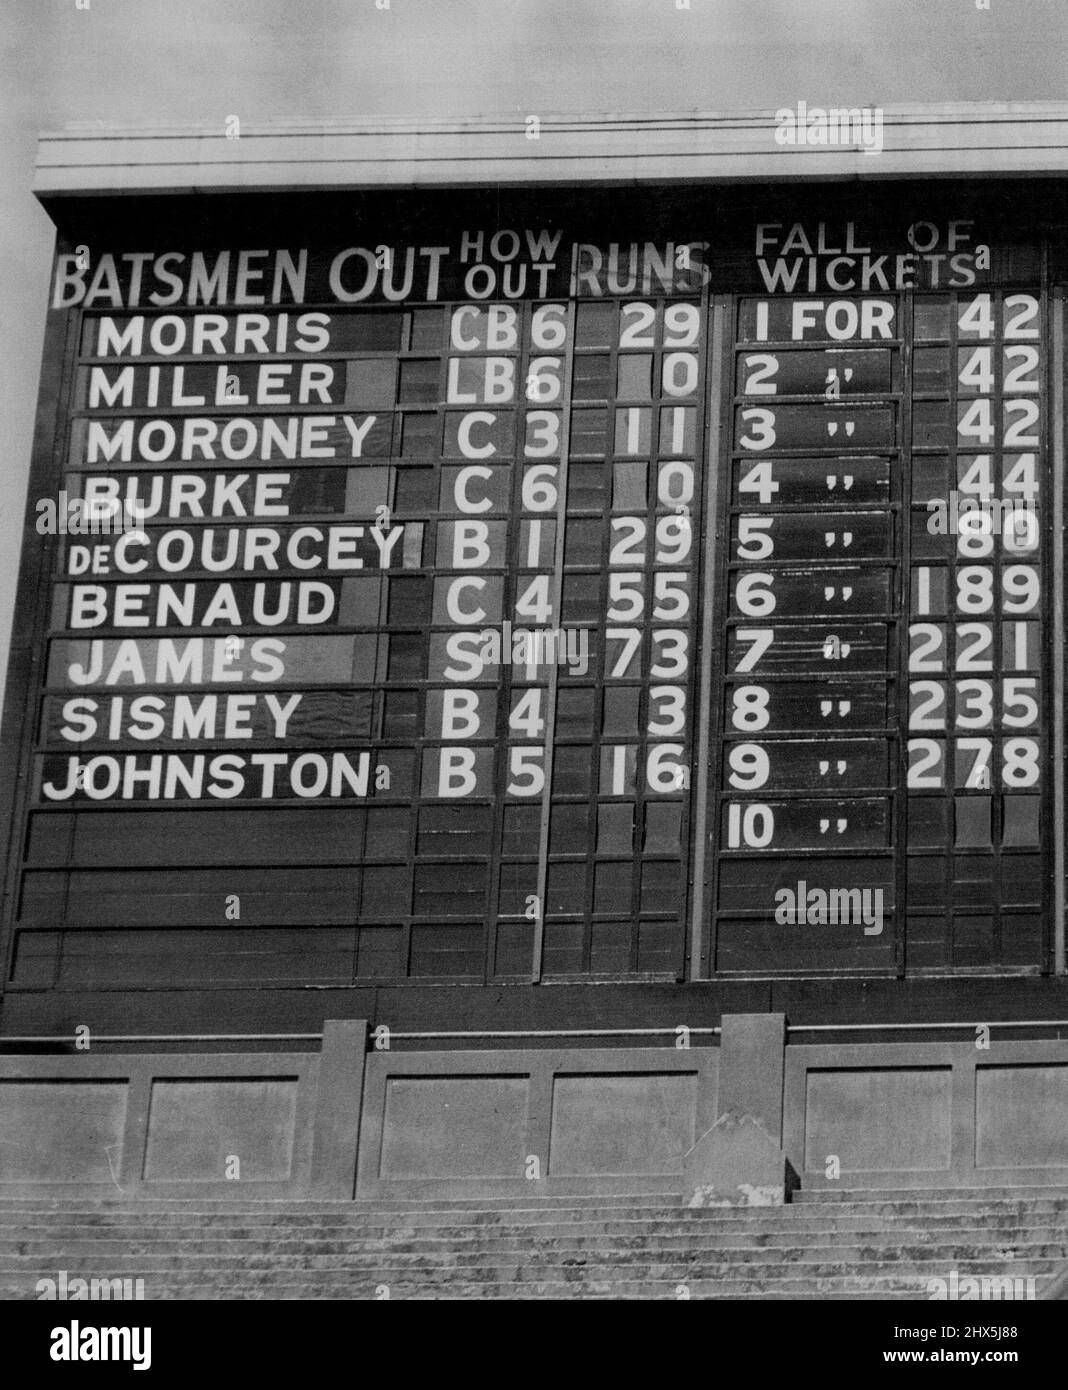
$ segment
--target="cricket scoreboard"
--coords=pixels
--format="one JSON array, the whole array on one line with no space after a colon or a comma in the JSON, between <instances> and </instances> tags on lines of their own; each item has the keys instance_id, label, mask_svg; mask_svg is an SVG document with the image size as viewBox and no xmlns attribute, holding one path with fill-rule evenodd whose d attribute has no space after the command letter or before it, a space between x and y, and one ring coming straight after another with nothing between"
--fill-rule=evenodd
<instances>
[{"instance_id":1,"label":"cricket scoreboard","mask_svg":"<svg viewBox=\"0 0 1068 1390\"><path fill-rule=\"evenodd\" d=\"M51 293L58 348L55 433L33 479L27 546L44 556L32 623L36 655L23 706L10 876L8 985L18 989L73 983L683 980L726 976L1048 970L1052 951L1053 835L1062 833L1052 737L1061 634L1054 626L1056 463L1050 445L1051 301L1049 256L975 204L792 202L781 192L729 213L667 202L633 230L618 198L612 218L589 222L579 203L398 230L361 216L354 230L204 244L194 238L60 246Z\"/></svg>"}]
</instances>

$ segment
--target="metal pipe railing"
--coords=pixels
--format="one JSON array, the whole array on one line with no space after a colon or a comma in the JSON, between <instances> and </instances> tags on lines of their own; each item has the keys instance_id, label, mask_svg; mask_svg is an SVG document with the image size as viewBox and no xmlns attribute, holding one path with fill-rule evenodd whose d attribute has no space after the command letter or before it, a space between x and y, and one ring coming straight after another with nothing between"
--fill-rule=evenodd
<instances>
[{"instance_id":1,"label":"metal pipe railing","mask_svg":"<svg viewBox=\"0 0 1068 1390\"><path fill-rule=\"evenodd\" d=\"M455 1030L403 1031L390 1029L390 1038L397 1041L549 1038L674 1037L682 1026L686 1026L691 1036L720 1036L722 1028L675 1025L657 1028ZM244 1033L92 1034L93 1043L214 1042L320 1042L322 1031L302 1033ZM787 1025L787 1034L906 1031L923 1032L965 1030L970 1031L981 1024L973 1020L957 1022L941 1021L853 1023L844 1022ZM1021 1019L980 1022L991 1029L1068 1029L1068 1020ZM0 1045L59 1044L73 1042L73 1034L56 1035L0 1035Z\"/></svg>"},{"instance_id":2,"label":"metal pipe railing","mask_svg":"<svg viewBox=\"0 0 1068 1390\"><path fill-rule=\"evenodd\" d=\"M117 1043L215 1041L321 1041L323 1033L234 1034L188 1034L110 1035L91 1033L92 1042ZM72 1034L58 1035L38 1035L14 1036L0 1035L0 1046L6 1044L71 1043L74 1039Z\"/></svg>"},{"instance_id":3,"label":"metal pipe railing","mask_svg":"<svg viewBox=\"0 0 1068 1390\"><path fill-rule=\"evenodd\" d=\"M845 1024L839 1023L800 1025L787 1025L787 1032L849 1032L901 1030L923 1031L940 1031L956 1029L974 1030L978 1026L993 1028L1068 1028L1068 1020L1008 1020L987 1022L980 1019L958 1022L918 1022Z\"/></svg>"}]
</instances>

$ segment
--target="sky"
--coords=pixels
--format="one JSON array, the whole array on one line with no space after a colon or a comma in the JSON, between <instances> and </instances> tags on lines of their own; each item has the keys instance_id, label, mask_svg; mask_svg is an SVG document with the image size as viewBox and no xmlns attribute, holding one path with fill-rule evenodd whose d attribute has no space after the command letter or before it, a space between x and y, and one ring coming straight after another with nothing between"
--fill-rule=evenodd
<instances>
[{"instance_id":1,"label":"sky","mask_svg":"<svg viewBox=\"0 0 1068 1390\"><path fill-rule=\"evenodd\" d=\"M0 0L0 440L0 472L6 505L0 507L0 673L6 666L46 307L53 228L31 191L37 132L72 125L221 125L234 113L247 125L358 121L385 116L755 110L797 105L887 105L899 102L1068 100L1068 0L687 0L387 0L284 0Z\"/></svg>"}]
</instances>

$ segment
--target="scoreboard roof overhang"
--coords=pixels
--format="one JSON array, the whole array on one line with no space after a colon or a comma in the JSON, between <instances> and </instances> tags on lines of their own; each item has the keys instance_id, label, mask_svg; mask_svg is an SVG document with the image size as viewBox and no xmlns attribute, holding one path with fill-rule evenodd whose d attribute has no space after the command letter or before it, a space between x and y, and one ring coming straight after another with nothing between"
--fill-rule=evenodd
<instances>
[{"instance_id":1,"label":"scoreboard roof overhang","mask_svg":"<svg viewBox=\"0 0 1068 1390\"><path fill-rule=\"evenodd\" d=\"M783 111L610 115L522 114L446 120L372 120L361 123L258 126L241 124L238 138L228 137L222 120L210 128L69 127L40 135L34 192L45 203L71 196L262 192L283 189L307 190L513 187L883 180L887 179L1048 177L1068 174L1068 102L1015 102L875 106L860 109L879 113L881 150L867 152L855 143L778 143ZM797 108L811 122L820 108L812 101Z\"/></svg>"}]
</instances>

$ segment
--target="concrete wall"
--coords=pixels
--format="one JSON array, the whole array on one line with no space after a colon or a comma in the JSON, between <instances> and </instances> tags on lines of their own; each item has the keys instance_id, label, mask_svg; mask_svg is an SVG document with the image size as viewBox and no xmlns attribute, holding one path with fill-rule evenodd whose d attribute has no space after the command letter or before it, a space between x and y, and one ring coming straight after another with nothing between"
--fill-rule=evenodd
<instances>
[{"instance_id":1,"label":"concrete wall","mask_svg":"<svg viewBox=\"0 0 1068 1390\"><path fill-rule=\"evenodd\" d=\"M1068 1041L875 1043L784 1046L783 1015L727 1015L719 1046L516 1048L371 1051L363 1021L328 1023L319 1052L101 1053L0 1057L0 1193L17 1196L404 1199L655 1192L711 1202L787 1200L795 1171L805 1187L966 1187L1068 1183Z\"/></svg>"},{"instance_id":2,"label":"concrete wall","mask_svg":"<svg viewBox=\"0 0 1068 1390\"><path fill-rule=\"evenodd\" d=\"M123 1196L285 1196L309 1186L310 1152L320 1058L310 1054L203 1055L117 1054L111 1056L4 1058L0 1064L0 1189L13 1195L86 1191L100 1198Z\"/></svg>"},{"instance_id":3,"label":"concrete wall","mask_svg":"<svg viewBox=\"0 0 1068 1390\"><path fill-rule=\"evenodd\" d=\"M613 1049L376 1053L368 1058L357 1196L501 1195L598 1191L682 1191L685 1154L714 1119L718 1049L629 1048Z\"/></svg>"},{"instance_id":4,"label":"concrete wall","mask_svg":"<svg viewBox=\"0 0 1068 1390\"><path fill-rule=\"evenodd\" d=\"M801 1158L804 1186L977 1186L1020 1183L1038 1185L1068 1182L1068 1042L1054 1041L990 1042L988 1049L971 1042L875 1044L846 1051L838 1046L799 1046L787 1048L785 1144ZM829 1176L837 1157L840 1177Z\"/></svg>"}]
</instances>

